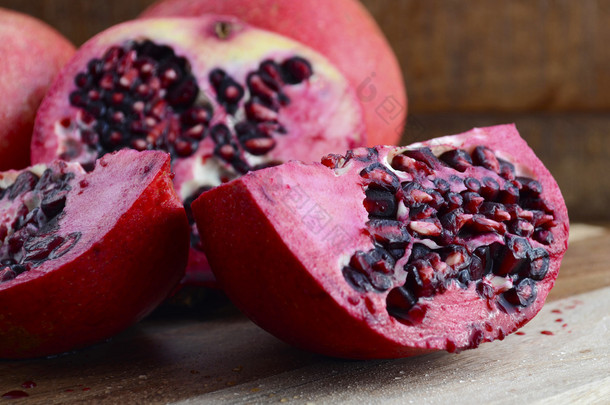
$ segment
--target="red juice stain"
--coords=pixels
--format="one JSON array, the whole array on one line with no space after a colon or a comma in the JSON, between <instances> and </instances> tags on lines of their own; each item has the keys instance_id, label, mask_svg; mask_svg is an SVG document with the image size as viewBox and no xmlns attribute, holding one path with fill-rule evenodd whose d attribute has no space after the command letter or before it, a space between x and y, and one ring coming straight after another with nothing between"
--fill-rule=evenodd
<instances>
[{"instance_id":1,"label":"red juice stain","mask_svg":"<svg viewBox=\"0 0 610 405\"><path fill-rule=\"evenodd\" d=\"M566 323L565 323L561 326L564 328L565 328L569 325Z\"/></svg>"},{"instance_id":2,"label":"red juice stain","mask_svg":"<svg viewBox=\"0 0 610 405\"><path fill-rule=\"evenodd\" d=\"M559 323L563 322L563 319L562 318L558 318L554 321Z\"/></svg>"},{"instance_id":3,"label":"red juice stain","mask_svg":"<svg viewBox=\"0 0 610 405\"><path fill-rule=\"evenodd\" d=\"M65 392L74 392L74 390L72 389L66 389Z\"/></svg>"},{"instance_id":4,"label":"red juice stain","mask_svg":"<svg viewBox=\"0 0 610 405\"><path fill-rule=\"evenodd\" d=\"M514 333L517 335L521 335L519 336L525 335L525 332L519 331Z\"/></svg>"},{"instance_id":5,"label":"red juice stain","mask_svg":"<svg viewBox=\"0 0 610 405\"><path fill-rule=\"evenodd\" d=\"M552 313L561 314L562 312L562 311L558 309L555 309L551 311Z\"/></svg>"},{"instance_id":6,"label":"red juice stain","mask_svg":"<svg viewBox=\"0 0 610 405\"><path fill-rule=\"evenodd\" d=\"M91 389L88 387L86 387L81 390L85 391L89 391Z\"/></svg>"},{"instance_id":7,"label":"red juice stain","mask_svg":"<svg viewBox=\"0 0 610 405\"><path fill-rule=\"evenodd\" d=\"M26 381L20 385L24 388L33 388L37 386L37 384L33 381Z\"/></svg>"},{"instance_id":8,"label":"red juice stain","mask_svg":"<svg viewBox=\"0 0 610 405\"><path fill-rule=\"evenodd\" d=\"M30 395L25 392L20 390L14 390L6 393L2 395L2 398L7 399L15 399L24 398L29 396Z\"/></svg>"},{"instance_id":9,"label":"red juice stain","mask_svg":"<svg viewBox=\"0 0 610 405\"><path fill-rule=\"evenodd\" d=\"M554 335L554 333L550 331L544 330L540 332L540 333L544 335L548 335L550 336Z\"/></svg>"}]
</instances>

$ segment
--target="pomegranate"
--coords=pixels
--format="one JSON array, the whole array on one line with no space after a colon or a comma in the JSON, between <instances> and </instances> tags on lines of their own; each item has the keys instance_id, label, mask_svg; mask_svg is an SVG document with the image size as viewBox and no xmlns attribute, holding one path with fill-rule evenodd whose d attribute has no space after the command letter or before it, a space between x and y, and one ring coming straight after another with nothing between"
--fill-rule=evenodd
<instances>
[{"instance_id":1,"label":"pomegranate","mask_svg":"<svg viewBox=\"0 0 610 405\"><path fill-rule=\"evenodd\" d=\"M208 16L204 18L177 18L138 20L111 28L86 43L61 73L43 102L37 117L32 143L32 162L47 162L57 158L80 162L88 169L100 155L123 148L166 150L172 155L175 187L190 216L189 204L202 192L252 170L274 165L291 158L312 161L327 153L345 150L365 143L361 109L354 91L340 74L324 57L298 43L269 32L250 27L231 17ZM211 283L212 275L199 245L199 237L193 224L192 247L185 283Z\"/></svg>"},{"instance_id":2,"label":"pomegranate","mask_svg":"<svg viewBox=\"0 0 610 405\"><path fill-rule=\"evenodd\" d=\"M440 349L453 352L476 347L483 342L501 339L526 323L539 311L558 274L561 259L567 247L568 217L562 196L554 179L512 125L474 129L461 135L444 137L404 147L359 148L342 155L329 155L319 164L290 163L249 174L200 196L191 206L214 273L231 300L257 324L288 343L327 355L358 359L403 357Z\"/></svg>"},{"instance_id":3,"label":"pomegranate","mask_svg":"<svg viewBox=\"0 0 610 405\"><path fill-rule=\"evenodd\" d=\"M184 274L188 249L189 227L183 207L173 188L171 177L169 154L157 151L120 151L106 156L99 160L93 171L86 173L78 163L55 162L0 174L0 309L0 358L27 358L55 354L86 346L111 336L147 315L166 297Z\"/></svg>"},{"instance_id":4,"label":"pomegranate","mask_svg":"<svg viewBox=\"0 0 610 405\"><path fill-rule=\"evenodd\" d=\"M234 16L250 24L296 40L319 52L329 59L343 74L354 88L358 89L358 97L363 106L369 145L396 144L402 135L407 109L407 99L401 71L395 55L376 22L358 0L316 0L300 1L276 0L160 0L143 12L142 17L186 16L200 16L211 13Z\"/></svg>"},{"instance_id":5,"label":"pomegranate","mask_svg":"<svg viewBox=\"0 0 610 405\"><path fill-rule=\"evenodd\" d=\"M30 142L36 111L55 75L74 53L74 47L59 33L39 20L23 14L0 8L0 79L0 146L0 170L19 169L28 166L30 159Z\"/></svg>"}]
</instances>

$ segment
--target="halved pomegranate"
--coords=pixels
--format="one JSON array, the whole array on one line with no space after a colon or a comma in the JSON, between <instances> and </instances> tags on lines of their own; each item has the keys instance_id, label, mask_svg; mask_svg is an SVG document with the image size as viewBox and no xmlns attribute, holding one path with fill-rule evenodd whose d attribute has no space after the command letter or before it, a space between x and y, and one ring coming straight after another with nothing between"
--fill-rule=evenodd
<instances>
[{"instance_id":1,"label":"halved pomegranate","mask_svg":"<svg viewBox=\"0 0 610 405\"><path fill-rule=\"evenodd\" d=\"M189 214L189 204L202 192L250 171L269 166L291 159L314 161L326 153L342 151L365 143L361 108L354 91L340 73L322 56L301 44L269 32L253 28L229 17L208 16L200 18L176 18L141 20L125 23L103 32L85 44L62 72L45 99L38 113L32 143L32 162L47 162L57 158L80 162L88 169L100 155L124 148L165 150L171 153L175 187ZM199 246L199 238L194 225L187 281L205 283L211 281L211 274Z\"/></svg>"},{"instance_id":2,"label":"halved pomegranate","mask_svg":"<svg viewBox=\"0 0 610 405\"><path fill-rule=\"evenodd\" d=\"M19 169L28 166L30 159L30 142L36 111L54 77L73 54L75 50L72 44L58 32L41 21L26 15L6 9L0 8L0 166L0 170Z\"/></svg>"},{"instance_id":3,"label":"halved pomegranate","mask_svg":"<svg viewBox=\"0 0 610 405\"><path fill-rule=\"evenodd\" d=\"M169 155L162 152L121 151L106 156L99 160L94 170L87 174L78 163L55 162L48 165L37 165L23 170L0 173L0 328L0 358L24 358L50 355L86 346L111 336L147 315L165 298L184 274L188 249L189 227L185 212L172 186Z\"/></svg>"},{"instance_id":4,"label":"halved pomegranate","mask_svg":"<svg viewBox=\"0 0 610 405\"><path fill-rule=\"evenodd\" d=\"M476 129L460 135L444 137L404 147L359 148L342 155L329 155L319 164L290 163L253 173L201 195L192 205L205 250L219 282L233 302L255 322L274 335L294 345L328 355L352 358L386 358L408 356L435 350L457 351L476 347L483 342L500 339L527 323L540 309L557 276L561 259L567 247L568 225L567 211L558 185L512 125Z\"/></svg>"},{"instance_id":5,"label":"halved pomegranate","mask_svg":"<svg viewBox=\"0 0 610 405\"><path fill-rule=\"evenodd\" d=\"M159 0L142 13L142 17L199 16L210 14L232 15L253 26L268 30L298 41L319 52L331 61L356 89L363 108L369 146L382 144L393 145L398 142L402 134L407 111L407 99L400 66L387 40L371 15L358 0L310 0L304 1L274 0Z\"/></svg>"}]
</instances>

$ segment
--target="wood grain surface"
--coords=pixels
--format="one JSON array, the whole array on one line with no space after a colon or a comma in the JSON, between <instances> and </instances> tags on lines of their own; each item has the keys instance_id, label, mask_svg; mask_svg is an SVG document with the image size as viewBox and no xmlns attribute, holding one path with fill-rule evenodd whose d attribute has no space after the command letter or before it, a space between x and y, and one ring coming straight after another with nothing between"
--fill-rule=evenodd
<instances>
[{"instance_id":1,"label":"wood grain surface","mask_svg":"<svg viewBox=\"0 0 610 405\"><path fill-rule=\"evenodd\" d=\"M188 403L359 403L442 404L499 403L606 404L610 393L610 253L610 231L606 228L576 225L572 227L570 246L556 284L540 314L522 329L524 335L511 335L503 341L484 344L480 348L458 354L437 353L405 359L376 361L345 361L316 355L292 348L264 332L227 305L205 312L177 317L157 314L107 342L88 349L47 359L0 362L0 394L13 390L22 390L30 395L23 402L36 404L83 403L169 403L182 401ZM34 381L37 387L25 389L20 386L27 381ZM554 335L544 335L541 331L550 331Z\"/></svg>"}]
</instances>

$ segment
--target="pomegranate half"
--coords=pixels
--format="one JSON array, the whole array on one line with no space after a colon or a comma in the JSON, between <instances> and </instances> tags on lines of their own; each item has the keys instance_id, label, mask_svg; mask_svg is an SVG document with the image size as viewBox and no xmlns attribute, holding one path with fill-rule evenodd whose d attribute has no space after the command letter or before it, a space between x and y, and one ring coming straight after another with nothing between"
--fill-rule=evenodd
<instances>
[{"instance_id":1,"label":"pomegranate half","mask_svg":"<svg viewBox=\"0 0 610 405\"><path fill-rule=\"evenodd\" d=\"M0 70L0 140L0 170L19 169L28 166L30 159L30 144L36 111L46 92L57 73L74 53L74 46L59 33L41 21L23 14L0 8Z\"/></svg>"},{"instance_id":2,"label":"pomegranate half","mask_svg":"<svg viewBox=\"0 0 610 405\"><path fill-rule=\"evenodd\" d=\"M329 155L319 164L290 163L249 174L202 195L191 206L202 237L202 242L219 283L232 301L257 324L288 343L327 355L358 359L404 357L435 350L460 351L506 336L528 322L539 311L558 274L561 259L567 247L568 216L561 192L550 174L512 125L483 128L404 147L359 148L344 155Z\"/></svg>"},{"instance_id":3,"label":"pomegranate half","mask_svg":"<svg viewBox=\"0 0 610 405\"><path fill-rule=\"evenodd\" d=\"M175 187L189 214L189 204L202 192L245 173L292 159L314 161L326 153L343 151L365 143L362 112L354 90L338 71L320 54L296 42L266 31L250 27L231 17L208 16L200 18L176 18L137 20L110 28L87 42L63 70L42 103L37 116L32 143L32 161L38 163L61 159L80 162L88 169L100 155L124 148L165 150L171 153ZM213 280L201 248L194 224L186 282L206 284Z\"/></svg>"},{"instance_id":4,"label":"pomegranate half","mask_svg":"<svg viewBox=\"0 0 610 405\"><path fill-rule=\"evenodd\" d=\"M402 134L407 112L407 97L399 64L389 44L373 18L358 0L313 0L301 1L279 0L160 0L143 12L141 17L200 16L208 14L232 15L251 25L271 31L300 42L324 55L337 67L357 91L359 100L363 106L369 146L384 144L396 145Z\"/></svg>"},{"instance_id":5,"label":"pomegranate half","mask_svg":"<svg viewBox=\"0 0 610 405\"><path fill-rule=\"evenodd\" d=\"M120 151L106 156L99 160L93 171L86 173L78 163L55 162L48 165L37 165L23 170L0 173L0 309L0 358L27 358L55 354L82 347L112 336L147 315L167 296L184 274L188 249L189 227L183 207L173 188L168 154L161 152Z\"/></svg>"}]
</instances>

